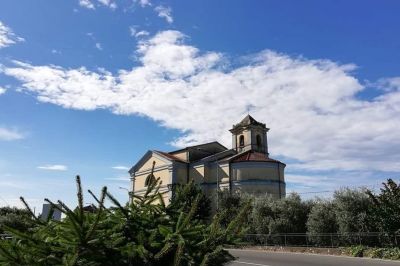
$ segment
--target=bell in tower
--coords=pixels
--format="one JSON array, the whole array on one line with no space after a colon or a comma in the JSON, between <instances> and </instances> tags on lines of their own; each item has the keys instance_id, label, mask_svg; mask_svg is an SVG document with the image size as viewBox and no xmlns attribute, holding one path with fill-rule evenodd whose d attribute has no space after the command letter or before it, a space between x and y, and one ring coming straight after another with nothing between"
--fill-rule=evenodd
<instances>
[{"instance_id":1,"label":"bell in tower","mask_svg":"<svg viewBox=\"0 0 400 266\"><path fill-rule=\"evenodd\" d=\"M233 127L230 131L232 134L232 148L239 153L249 150L266 154L267 156L269 155L268 151L267 134L269 130L264 123L259 122L249 115L247 115L241 122L233 126Z\"/></svg>"}]
</instances>

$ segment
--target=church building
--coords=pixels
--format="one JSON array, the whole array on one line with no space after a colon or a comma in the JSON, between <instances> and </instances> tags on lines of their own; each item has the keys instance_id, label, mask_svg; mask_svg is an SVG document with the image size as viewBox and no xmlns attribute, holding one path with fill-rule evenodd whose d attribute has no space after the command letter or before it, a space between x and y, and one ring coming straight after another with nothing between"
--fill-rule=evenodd
<instances>
[{"instance_id":1,"label":"church building","mask_svg":"<svg viewBox=\"0 0 400 266\"><path fill-rule=\"evenodd\" d=\"M284 174L285 164L269 157L267 135L268 129L264 123L258 122L248 114L241 122L233 126L230 130L232 134L232 147L228 149L217 141L188 147L170 152L151 150L147 151L144 155L129 171L131 178L131 191L135 194L141 194L145 192L148 185L154 178L160 178L162 182L160 192L165 192L164 197L166 204L172 195L172 187L176 184L185 184L192 180L201 186L206 194L210 196L214 195L217 188L221 190L226 189L233 191L239 190L247 193L261 195L268 194L278 198L284 197L286 188ZM153 176L150 174L154 165Z\"/></svg>"}]
</instances>

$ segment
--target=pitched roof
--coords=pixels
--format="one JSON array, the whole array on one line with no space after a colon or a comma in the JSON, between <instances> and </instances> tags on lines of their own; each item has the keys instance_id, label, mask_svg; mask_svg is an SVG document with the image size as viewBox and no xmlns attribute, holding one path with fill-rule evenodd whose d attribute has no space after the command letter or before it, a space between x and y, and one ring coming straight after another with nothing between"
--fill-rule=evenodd
<instances>
[{"instance_id":1,"label":"pitched roof","mask_svg":"<svg viewBox=\"0 0 400 266\"><path fill-rule=\"evenodd\" d=\"M179 158L171 154L164 152L155 150L153 151L164 157L170 160L181 162L187 163L186 162Z\"/></svg>"},{"instance_id":2,"label":"pitched roof","mask_svg":"<svg viewBox=\"0 0 400 266\"><path fill-rule=\"evenodd\" d=\"M259 125L265 127L265 124L257 121L251 116L248 114L242 121L237 124L236 123L233 127L233 129L241 127L245 127L251 125Z\"/></svg>"},{"instance_id":3,"label":"pitched roof","mask_svg":"<svg viewBox=\"0 0 400 266\"><path fill-rule=\"evenodd\" d=\"M219 147L217 148L222 151L224 150L228 150L227 148L218 142L217 141L213 141L213 142L206 143L190 146L177 150L169 152L171 154L173 154L182 151L186 150L191 149L203 150L213 146L215 147Z\"/></svg>"},{"instance_id":4,"label":"pitched roof","mask_svg":"<svg viewBox=\"0 0 400 266\"><path fill-rule=\"evenodd\" d=\"M249 161L262 162L273 162L285 164L279 161L268 157L266 154L249 150L250 151L247 151L231 158L231 162L245 162Z\"/></svg>"}]
</instances>

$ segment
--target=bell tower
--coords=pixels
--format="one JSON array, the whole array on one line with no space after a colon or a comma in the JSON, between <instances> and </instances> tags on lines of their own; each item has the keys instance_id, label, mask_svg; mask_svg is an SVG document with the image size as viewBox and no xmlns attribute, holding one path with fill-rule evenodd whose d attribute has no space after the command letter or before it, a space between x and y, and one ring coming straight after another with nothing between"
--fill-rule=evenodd
<instances>
[{"instance_id":1,"label":"bell tower","mask_svg":"<svg viewBox=\"0 0 400 266\"><path fill-rule=\"evenodd\" d=\"M269 155L268 150L267 133L269 130L264 123L259 122L249 115L247 115L241 122L233 126L233 127L230 131L232 134L232 149L236 150L239 153L249 150L266 154L267 156Z\"/></svg>"}]
</instances>

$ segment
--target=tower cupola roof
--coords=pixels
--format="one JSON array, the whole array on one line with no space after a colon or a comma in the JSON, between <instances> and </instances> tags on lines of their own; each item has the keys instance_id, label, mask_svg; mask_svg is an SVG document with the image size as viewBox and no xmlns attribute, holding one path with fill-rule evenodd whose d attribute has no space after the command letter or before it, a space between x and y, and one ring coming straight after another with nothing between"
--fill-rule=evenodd
<instances>
[{"instance_id":1,"label":"tower cupola roof","mask_svg":"<svg viewBox=\"0 0 400 266\"><path fill-rule=\"evenodd\" d=\"M253 118L253 117L248 114L248 115L237 124L233 125L232 131L233 130L240 128L244 128L253 125L257 126L261 126L265 128L267 126L263 123L259 122Z\"/></svg>"}]
</instances>

